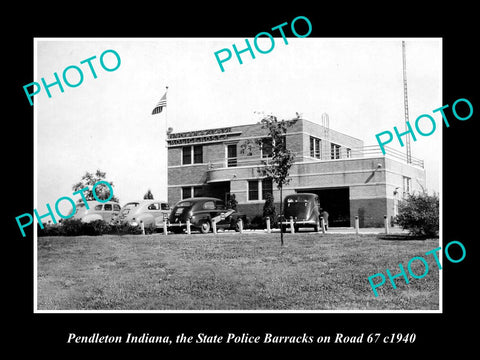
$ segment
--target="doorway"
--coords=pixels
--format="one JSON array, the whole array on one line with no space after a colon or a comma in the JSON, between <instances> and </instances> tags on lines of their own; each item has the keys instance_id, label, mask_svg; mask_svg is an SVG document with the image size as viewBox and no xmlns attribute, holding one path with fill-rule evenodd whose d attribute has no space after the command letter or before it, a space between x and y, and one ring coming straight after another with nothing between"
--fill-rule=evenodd
<instances>
[{"instance_id":1,"label":"doorway","mask_svg":"<svg viewBox=\"0 0 480 360\"><path fill-rule=\"evenodd\" d=\"M329 213L329 227L350 227L350 212L349 189L348 187L341 187L339 188L318 188L297 190L297 193L314 193L318 195L320 200L320 207Z\"/></svg>"}]
</instances>

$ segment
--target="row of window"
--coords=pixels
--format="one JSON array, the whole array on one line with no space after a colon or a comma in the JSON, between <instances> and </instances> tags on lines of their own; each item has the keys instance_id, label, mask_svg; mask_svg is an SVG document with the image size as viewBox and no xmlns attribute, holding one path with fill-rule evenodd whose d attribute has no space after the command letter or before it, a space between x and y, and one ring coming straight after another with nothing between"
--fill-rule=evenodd
<instances>
[{"instance_id":1,"label":"row of window","mask_svg":"<svg viewBox=\"0 0 480 360\"><path fill-rule=\"evenodd\" d=\"M203 145L194 145L192 146L186 146L182 147L182 165L199 164L203 163ZM237 167L237 143L232 144L227 144L226 149L227 167ZM272 140L267 138L262 140L260 148L262 158L272 157Z\"/></svg>"},{"instance_id":2,"label":"row of window","mask_svg":"<svg viewBox=\"0 0 480 360\"><path fill-rule=\"evenodd\" d=\"M320 159L324 159L322 152L322 140L316 137L310 136L310 156L314 158ZM342 147L339 145L334 143L330 143L330 159L340 159L341 157L340 148ZM351 158L351 149L346 147L346 158Z\"/></svg>"},{"instance_id":3,"label":"row of window","mask_svg":"<svg viewBox=\"0 0 480 360\"><path fill-rule=\"evenodd\" d=\"M182 147L182 165L199 164L203 163L203 145L194 145L192 146L186 146ZM310 136L310 156L319 159L323 159L322 148L322 140L316 137ZM226 149L227 167L237 167L237 143L234 144L227 144ZM272 156L272 141L268 137L262 140L260 148L262 158L267 158ZM331 142L330 147L330 159L341 159L340 145ZM346 147L346 158L351 158L351 149Z\"/></svg>"},{"instance_id":4,"label":"row of window","mask_svg":"<svg viewBox=\"0 0 480 360\"><path fill-rule=\"evenodd\" d=\"M248 201L265 200L268 193L273 194L273 184L271 179L261 179L257 180L248 180ZM204 195L202 186L190 186L186 187L182 187L182 200L188 198L205 196Z\"/></svg>"},{"instance_id":5,"label":"row of window","mask_svg":"<svg viewBox=\"0 0 480 360\"><path fill-rule=\"evenodd\" d=\"M98 211L102 210L102 206L104 211L120 211L121 209L120 205L116 204L99 204L95 206L94 210Z\"/></svg>"}]
</instances>

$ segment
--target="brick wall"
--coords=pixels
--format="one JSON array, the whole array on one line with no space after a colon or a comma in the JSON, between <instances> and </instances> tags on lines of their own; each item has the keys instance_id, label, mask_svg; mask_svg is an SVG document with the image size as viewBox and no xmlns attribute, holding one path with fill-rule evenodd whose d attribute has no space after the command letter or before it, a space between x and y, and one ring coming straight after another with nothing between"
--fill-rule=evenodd
<instances>
[{"instance_id":1,"label":"brick wall","mask_svg":"<svg viewBox=\"0 0 480 360\"><path fill-rule=\"evenodd\" d=\"M356 158L321 161L310 158L310 135L320 138L324 135L323 128L317 124L304 120L296 123L288 129L287 144L291 150L301 155L302 163L293 164L291 172L291 183L283 188L283 197L303 189L322 189L348 187L351 226L354 226L355 215L359 216L361 227L383 226L384 214L391 220L394 215L395 202L398 197L394 191L402 192L404 176L411 177L412 191L419 191L425 184L425 170L384 157L372 158ZM260 155L259 146L253 145L253 157L240 152L241 143L267 133L259 124L232 127L232 132L242 132L241 136L248 140L240 140L233 135L226 142L207 144L203 144L203 164L181 166L182 147L169 148L168 193L168 201L173 205L181 199L181 187L198 185L208 183L213 186L220 181L230 181L230 192L236 195L240 210L250 217L262 214L264 201L248 201L248 180L260 178L255 166L246 167L240 160L237 167L225 168L225 154L226 144L237 142L237 156L241 159L251 159ZM329 139L340 146L343 152L347 147L353 149L363 147L363 141L329 129ZM274 184L274 196L278 211L280 196ZM330 155L330 142L323 141L327 154ZM215 162L212 170L210 162ZM352 152L352 157L359 155Z\"/></svg>"},{"instance_id":2,"label":"brick wall","mask_svg":"<svg viewBox=\"0 0 480 360\"><path fill-rule=\"evenodd\" d=\"M384 215L388 215L387 212L387 198L375 198L373 199L366 199L350 200L350 220L352 228L355 224L355 216L359 216L359 225L361 228L366 227L384 227Z\"/></svg>"}]
</instances>

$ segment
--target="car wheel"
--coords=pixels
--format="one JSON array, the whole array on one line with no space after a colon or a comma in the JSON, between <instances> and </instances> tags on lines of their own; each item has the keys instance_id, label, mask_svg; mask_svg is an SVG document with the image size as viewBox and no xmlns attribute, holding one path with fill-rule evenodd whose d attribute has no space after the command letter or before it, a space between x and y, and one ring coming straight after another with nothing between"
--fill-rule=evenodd
<instances>
[{"instance_id":1,"label":"car wheel","mask_svg":"<svg viewBox=\"0 0 480 360\"><path fill-rule=\"evenodd\" d=\"M201 233L206 234L210 232L211 226L210 222L207 220L203 220L200 225L200 229Z\"/></svg>"}]
</instances>

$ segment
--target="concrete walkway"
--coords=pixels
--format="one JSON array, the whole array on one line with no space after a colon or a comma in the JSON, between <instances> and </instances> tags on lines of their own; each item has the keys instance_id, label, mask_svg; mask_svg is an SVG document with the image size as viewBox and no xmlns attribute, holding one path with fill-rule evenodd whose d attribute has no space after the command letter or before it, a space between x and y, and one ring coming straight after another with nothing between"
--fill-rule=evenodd
<instances>
[{"instance_id":1,"label":"concrete walkway","mask_svg":"<svg viewBox=\"0 0 480 360\"><path fill-rule=\"evenodd\" d=\"M355 228L351 227L334 227L325 232L328 234L356 234ZM359 234L385 234L385 228L359 228ZM389 234L408 234L408 230L404 230L399 227L389 227ZM260 229L252 230L248 229L243 231L244 234L254 234L267 233L266 229ZM301 230L297 233L304 234L315 234L315 232L307 230ZM220 230L218 234L226 234L230 233L235 234L235 231L231 230L224 231ZM270 233L278 233L281 231L278 229L272 229ZM290 234L290 230L288 228L285 234Z\"/></svg>"}]
</instances>

